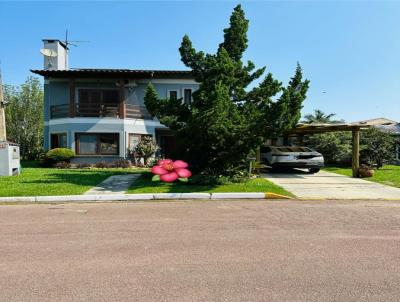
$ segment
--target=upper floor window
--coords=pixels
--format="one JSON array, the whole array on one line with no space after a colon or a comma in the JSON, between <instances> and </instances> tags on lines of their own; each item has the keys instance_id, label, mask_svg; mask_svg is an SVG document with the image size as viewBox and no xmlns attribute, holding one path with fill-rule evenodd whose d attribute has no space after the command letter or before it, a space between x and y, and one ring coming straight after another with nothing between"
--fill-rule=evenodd
<instances>
[{"instance_id":1,"label":"upper floor window","mask_svg":"<svg viewBox=\"0 0 400 302\"><path fill-rule=\"evenodd\" d=\"M118 116L118 111L120 99L119 90L113 89L79 89L79 100L77 110L77 115L84 116L91 116L95 117L100 116Z\"/></svg>"},{"instance_id":2,"label":"upper floor window","mask_svg":"<svg viewBox=\"0 0 400 302\"><path fill-rule=\"evenodd\" d=\"M192 101L192 89L184 89L184 100L185 104L186 104L190 105Z\"/></svg>"},{"instance_id":3,"label":"upper floor window","mask_svg":"<svg viewBox=\"0 0 400 302\"><path fill-rule=\"evenodd\" d=\"M168 97L171 99L177 100L178 98L178 91L176 90L169 90L168 93Z\"/></svg>"}]
</instances>

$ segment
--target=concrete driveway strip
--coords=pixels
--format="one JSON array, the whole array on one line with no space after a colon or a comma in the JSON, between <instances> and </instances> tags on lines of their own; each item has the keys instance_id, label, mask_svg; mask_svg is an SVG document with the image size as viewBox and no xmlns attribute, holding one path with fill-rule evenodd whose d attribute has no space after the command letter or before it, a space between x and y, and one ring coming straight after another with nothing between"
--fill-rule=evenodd
<instances>
[{"instance_id":1,"label":"concrete driveway strip","mask_svg":"<svg viewBox=\"0 0 400 302\"><path fill-rule=\"evenodd\" d=\"M117 175L111 176L96 186L86 192L85 195L109 194L124 194L129 188L132 184L141 174L125 174L123 175Z\"/></svg>"},{"instance_id":2,"label":"concrete driveway strip","mask_svg":"<svg viewBox=\"0 0 400 302\"><path fill-rule=\"evenodd\" d=\"M0 206L0 301L14 302L81 301L263 301L375 301L400 301L400 202L370 201L337 201L255 200L249 201L237 200L233 201L161 202L43 205Z\"/></svg>"},{"instance_id":3,"label":"concrete driveway strip","mask_svg":"<svg viewBox=\"0 0 400 302\"><path fill-rule=\"evenodd\" d=\"M293 193L299 198L310 199L379 199L400 200L400 188L397 188L361 179L353 178L337 174L324 171L314 174L308 174L300 170L295 173L269 173L262 175L267 179Z\"/></svg>"}]
</instances>

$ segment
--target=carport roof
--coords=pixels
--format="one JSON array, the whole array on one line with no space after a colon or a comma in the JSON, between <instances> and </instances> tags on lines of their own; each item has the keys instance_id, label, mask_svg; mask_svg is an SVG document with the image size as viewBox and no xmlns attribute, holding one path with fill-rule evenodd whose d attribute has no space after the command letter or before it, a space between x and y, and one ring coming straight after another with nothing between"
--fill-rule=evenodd
<instances>
[{"instance_id":1,"label":"carport roof","mask_svg":"<svg viewBox=\"0 0 400 302\"><path fill-rule=\"evenodd\" d=\"M351 131L355 129L367 129L373 126L363 123L311 123L309 124L301 123L296 125L296 127L285 132L289 135L294 134L303 134L322 133L326 132L345 131Z\"/></svg>"}]
</instances>

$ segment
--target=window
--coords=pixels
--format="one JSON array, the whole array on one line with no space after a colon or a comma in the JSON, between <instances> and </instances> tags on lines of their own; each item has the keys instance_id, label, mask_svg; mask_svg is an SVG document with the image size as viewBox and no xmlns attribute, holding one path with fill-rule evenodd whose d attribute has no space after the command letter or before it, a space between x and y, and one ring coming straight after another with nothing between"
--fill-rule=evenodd
<instances>
[{"instance_id":1,"label":"window","mask_svg":"<svg viewBox=\"0 0 400 302\"><path fill-rule=\"evenodd\" d=\"M100 154L105 155L116 155L120 152L118 152L119 142L119 135L113 134L102 134L98 136L99 144Z\"/></svg>"},{"instance_id":2,"label":"window","mask_svg":"<svg viewBox=\"0 0 400 302\"><path fill-rule=\"evenodd\" d=\"M192 90L190 89L184 89L184 100L185 104L190 105L192 100Z\"/></svg>"},{"instance_id":3,"label":"window","mask_svg":"<svg viewBox=\"0 0 400 302\"><path fill-rule=\"evenodd\" d=\"M117 116L120 99L119 91L114 89L79 89L79 100L77 114L80 116L92 117L107 116Z\"/></svg>"},{"instance_id":4,"label":"window","mask_svg":"<svg viewBox=\"0 0 400 302\"><path fill-rule=\"evenodd\" d=\"M129 150L134 150L139 143L142 139L142 138L146 136L151 137L151 135L145 134L140 134L130 133L129 136Z\"/></svg>"},{"instance_id":5,"label":"window","mask_svg":"<svg viewBox=\"0 0 400 302\"><path fill-rule=\"evenodd\" d=\"M178 91L174 90L170 90L169 93L169 95L168 95L170 99L174 99L177 100L178 98Z\"/></svg>"},{"instance_id":6,"label":"window","mask_svg":"<svg viewBox=\"0 0 400 302\"><path fill-rule=\"evenodd\" d=\"M129 134L129 150L134 150L139 143L141 139L141 134Z\"/></svg>"},{"instance_id":7,"label":"window","mask_svg":"<svg viewBox=\"0 0 400 302\"><path fill-rule=\"evenodd\" d=\"M119 155L119 133L80 133L76 135L76 153L79 155Z\"/></svg>"},{"instance_id":8,"label":"window","mask_svg":"<svg viewBox=\"0 0 400 302\"><path fill-rule=\"evenodd\" d=\"M51 149L58 148L67 148L67 134L65 133L58 133L56 134L51 134Z\"/></svg>"},{"instance_id":9,"label":"window","mask_svg":"<svg viewBox=\"0 0 400 302\"><path fill-rule=\"evenodd\" d=\"M84 155L88 155L97 154L97 135L80 135L78 140L79 144L77 145L79 145L77 154Z\"/></svg>"}]
</instances>

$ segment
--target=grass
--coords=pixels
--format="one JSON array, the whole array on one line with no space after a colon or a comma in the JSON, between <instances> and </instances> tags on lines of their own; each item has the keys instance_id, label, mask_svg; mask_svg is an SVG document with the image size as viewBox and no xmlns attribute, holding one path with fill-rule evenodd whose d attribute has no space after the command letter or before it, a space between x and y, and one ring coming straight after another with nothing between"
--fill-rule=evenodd
<instances>
[{"instance_id":1,"label":"grass","mask_svg":"<svg viewBox=\"0 0 400 302\"><path fill-rule=\"evenodd\" d=\"M364 179L367 180L380 183L391 186L398 187L400 188L400 166L390 165L385 165L385 166L375 171L374 177L366 178ZM352 176L352 172L351 168L326 167L324 170L331 172L348 176Z\"/></svg>"},{"instance_id":2,"label":"grass","mask_svg":"<svg viewBox=\"0 0 400 302\"><path fill-rule=\"evenodd\" d=\"M22 163L22 175L6 177L0 177L0 197L21 196L33 196L56 195L77 195L82 194L105 179L112 175L143 172L143 169L122 169L118 168L110 169L67 169L45 168L39 167L36 163L30 162Z\"/></svg>"},{"instance_id":3,"label":"grass","mask_svg":"<svg viewBox=\"0 0 400 302\"><path fill-rule=\"evenodd\" d=\"M150 173L143 173L135 182L128 191L127 193L180 193L203 192L211 193L212 192L270 192L289 196L293 196L291 193L265 179L259 178L250 180L243 183L232 183L220 185L202 185L178 182L172 183L152 182Z\"/></svg>"}]
</instances>

